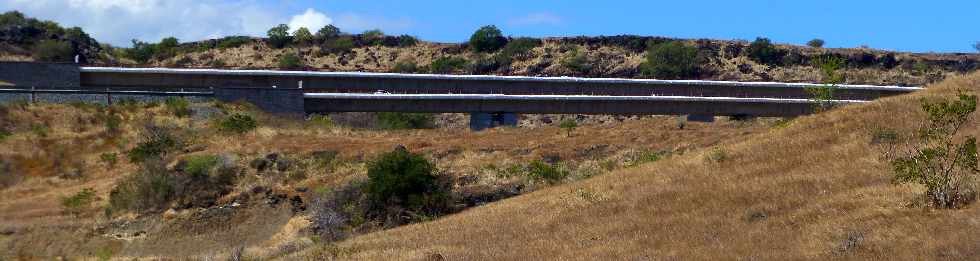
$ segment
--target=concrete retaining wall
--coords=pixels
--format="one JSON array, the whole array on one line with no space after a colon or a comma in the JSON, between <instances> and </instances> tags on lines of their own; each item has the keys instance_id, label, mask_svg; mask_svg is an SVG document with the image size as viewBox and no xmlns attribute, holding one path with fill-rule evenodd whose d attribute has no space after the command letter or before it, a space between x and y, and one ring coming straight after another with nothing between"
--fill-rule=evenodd
<instances>
[{"instance_id":1,"label":"concrete retaining wall","mask_svg":"<svg viewBox=\"0 0 980 261\"><path fill-rule=\"evenodd\" d=\"M73 64L43 63L24 62L0 62L0 88L29 88L33 86L40 88L78 88L81 86L79 65Z\"/></svg>"}]
</instances>

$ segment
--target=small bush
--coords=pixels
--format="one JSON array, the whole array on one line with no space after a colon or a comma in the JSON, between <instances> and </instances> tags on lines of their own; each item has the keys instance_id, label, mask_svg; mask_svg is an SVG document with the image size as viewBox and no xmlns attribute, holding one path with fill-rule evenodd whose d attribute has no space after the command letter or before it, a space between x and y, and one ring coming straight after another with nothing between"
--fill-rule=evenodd
<instances>
[{"instance_id":1,"label":"small bush","mask_svg":"<svg viewBox=\"0 0 980 261\"><path fill-rule=\"evenodd\" d=\"M393 68L393 71L399 73L414 73L418 71L419 70L418 66L415 61L409 60L400 60L395 63L395 64Z\"/></svg>"},{"instance_id":2,"label":"small bush","mask_svg":"<svg viewBox=\"0 0 980 261\"><path fill-rule=\"evenodd\" d=\"M0 128L0 142L1 142L7 138L13 135L12 134L10 131Z\"/></svg>"},{"instance_id":3,"label":"small bush","mask_svg":"<svg viewBox=\"0 0 980 261\"><path fill-rule=\"evenodd\" d=\"M128 152L129 161L136 163L141 163L153 159L159 159L163 157L168 153L182 148L182 144L172 129L152 124L147 124L140 133L140 141L133 149Z\"/></svg>"},{"instance_id":4,"label":"small bush","mask_svg":"<svg viewBox=\"0 0 980 261\"><path fill-rule=\"evenodd\" d=\"M569 138L574 130L574 129L578 127L578 125L575 119L570 118L566 118L561 121L558 128L566 130L566 133Z\"/></svg>"},{"instance_id":5,"label":"small bush","mask_svg":"<svg viewBox=\"0 0 980 261\"><path fill-rule=\"evenodd\" d=\"M916 135L918 141L907 151L906 155L892 162L895 174L895 180L899 182L920 184L926 186L926 195L935 208L957 208L975 200L977 193L976 188L972 187L980 173L980 165L978 165L977 137L967 135L961 138L958 134L968 122L971 114L976 110L977 96L960 93L958 100L937 102L922 101L922 108L928 116L928 122Z\"/></svg>"},{"instance_id":6,"label":"small bush","mask_svg":"<svg viewBox=\"0 0 980 261\"><path fill-rule=\"evenodd\" d=\"M568 176L568 172L564 170L559 166L554 165L546 163L540 160L535 160L530 163L527 168L527 172L529 177L535 180L544 181L550 184L555 184L559 183Z\"/></svg>"},{"instance_id":7,"label":"small bush","mask_svg":"<svg viewBox=\"0 0 980 261\"><path fill-rule=\"evenodd\" d=\"M31 132L36 136L42 138L47 137L49 132L49 127L46 126L42 124L33 124L31 127Z\"/></svg>"},{"instance_id":8,"label":"small bush","mask_svg":"<svg viewBox=\"0 0 980 261\"><path fill-rule=\"evenodd\" d=\"M268 38L269 36L269 42L270 46L277 49L282 48L292 42L292 38L289 34L289 26L285 24L280 24L270 29L267 33Z\"/></svg>"},{"instance_id":9,"label":"small bush","mask_svg":"<svg viewBox=\"0 0 980 261\"><path fill-rule=\"evenodd\" d=\"M676 41L672 41L655 44L651 40L651 45L647 48L646 61L641 68L642 73L646 76L663 79L677 79L697 77L700 73L700 64L704 57L700 57L697 47L688 46Z\"/></svg>"},{"instance_id":10,"label":"small bush","mask_svg":"<svg viewBox=\"0 0 980 261\"><path fill-rule=\"evenodd\" d=\"M291 53L288 53L281 56L278 62L278 67L282 69L300 69L306 66L305 65L301 58L296 55Z\"/></svg>"},{"instance_id":11,"label":"small bush","mask_svg":"<svg viewBox=\"0 0 980 261\"><path fill-rule=\"evenodd\" d=\"M184 158L185 165L183 167L183 173L193 175L208 175L214 167L218 166L220 162L220 157L213 155L197 155L195 156L191 156Z\"/></svg>"},{"instance_id":12,"label":"small bush","mask_svg":"<svg viewBox=\"0 0 980 261\"><path fill-rule=\"evenodd\" d=\"M110 215L116 213L127 211L131 211L139 213L162 210L168 207L168 203L174 198L175 182L174 176L167 173L166 168L161 161L155 160L149 161L143 165L140 171L133 175L126 177L113 188L109 195L109 205L105 212Z\"/></svg>"},{"instance_id":13,"label":"small bush","mask_svg":"<svg viewBox=\"0 0 980 261\"><path fill-rule=\"evenodd\" d=\"M361 34L362 44L370 46L381 45L385 35L382 31L377 29L375 29L366 31Z\"/></svg>"},{"instance_id":14,"label":"small bush","mask_svg":"<svg viewBox=\"0 0 980 261\"><path fill-rule=\"evenodd\" d=\"M112 168L116 165L118 161L118 157L117 153L111 152L105 152L107 153L102 153L99 158L101 162L107 166L108 168Z\"/></svg>"},{"instance_id":15,"label":"small bush","mask_svg":"<svg viewBox=\"0 0 980 261\"><path fill-rule=\"evenodd\" d=\"M251 38L246 36L229 36L219 40L216 46L219 49L227 49L236 48L241 46L247 43L251 42Z\"/></svg>"},{"instance_id":16,"label":"small bush","mask_svg":"<svg viewBox=\"0 0 980 261\"><path fill-rule=\"evenodd\" d=\"M813 64L817 66L820 70L821 74L823 77L823 83L828 84L840 84L845 82L845 75L837 72L846 65L846 61L843 58L834 56L823 56L825 57L820 57L814 60Z\"/></svg>"},{"instance_id":17,"label":"small bush","mask_svg":"<svg viewBox=\"0 0 980 261\"><path fill-rule=\"evenodd\" d=\"M95 190L90 188L86 188L71 196L62 198L61 203L63 210L67 213L73 215L77 215L89 207L96 197L95 194Z\"/></svg>"},{"instance_id":18,"label":"small bush","mask_svg":"<svg viewBox=\"0 0 980 261\"><path fill-rule=\"evenodd\" d=\"M356 46L354 41L349 37L341 37L326 41L323 46L322 50L329 53L343 53L350 52Z\"/></svg>"},{"instance_id":19,"label":"small bush","mask_svg":"<svg viewBox=\"0 0 980 261\"><path fill-rule=\"evenodd\" d=\"M492 57L480 57L469 64L469 74L487 74L497 70L501 67L501 65L498 60Z\"/></svg>"},{"instance_id":20,"label":"small bush","mask_svg":"<svg viewBox=\"0 0 980 261\"><path fill-rule=\"evenodd\" d=\"M251 131L257 128L257 121L252 117L248 115L244 114L236 113L224 119L219 122L218 126L221 131L230 133L243 134Z\"/></svg>"},{"instance_id":21,"label":"small bush","mask_svg":"<svg viewBox=\"0 0 980 261\"><path fill-rule=\"evenodd\" d=\"M73 62L75 53L70 44L67 42L55 40L43 40L35 46L33 56L36 61L49 62Z\"/></svg>"},{"instance_id":22,"label":"small bush","mask_svg":"<svg viewBox=\"0 0 980 261\"><path fill-rule=\"evenodd\" d=\"M496 60L503 66L509 66L514 60L525 60L531 57L531 52L534 48L539 47L542 43L540 39L523 37L514 39L507 43L496 57Z\"/></svg>"},{"instance_id":23,"label":"small bush","mask_svg":"<svg viewBox=\"0 0 980 261\"><path fill-rule=\"evenodd\" d=\"M814 39L807 42L807 45L814 48L821 48L824 46L825 42L824 40L820 39Z\"/></svg>"},{"instance_id":24,"label":"small bush","mask_svg":"<svg viewBox=\"0 0 980 261\"><path fill-rule=\"evenodd\" d=\"M391 214L399 214L389 212L390 206L397 206L421 214L434 214L443 212L447 208L446 201L448 194L448 188L440 182L440 178L435 174L435 166L421 155L408 152L404 147L398 147L393 151L382 155L367 165L369 179L365 187L365 191L374 205L374 210Z\"/></svg>"},{"instance_id":25,"label":"small bush","mask_svg":"<svg viewBox=\"0 0 980 261\"><path fill-rule=\"evenodd\" d=\"M182 97L168 97L164 103L168 111L176 117L182 118L190 116L192 114L192 110L190 108L190 102L186 99Z\"/></svg>"},{"instance_id":26,"label":"small bush","mask_svg":"<svg viewBox=\"0 0 980 261\"><path fill-rule=\"evenodd\" d=\"M471 37L468 44L477 52L493 52L498 50L507 44L507 38L505 38L500 30L495 25L487 25L489 26L484 26L477 30Z\"/></svg>"},{"instance_id":27,"label":"small bush","mask_svg":"<svg viewBox=\"0 0 980 261\"><path fill-rule=\"evenodd\" d=\"M377 114L378 122L378 126L382 129L392 130L407 129L417 129L430 128L433 124L432 115L425 113L411 113L389 112L382 112Z\"/></svg>"},{"instance_id":28,"label":"small bush","mask_svg":"<svg viewBox=\"0 0 980 261\"><path fill-rule=\"evenodd\" d=\"M413 36L409 35L402 35L398 37L398 46L401 47L408 47L415 46L419 42L417 38Z\"/></svg>"},{"instance_id":29,"label":"small bush","mask_svg":"<svg viewBox=\"0 0 980 261\"><path fill-rule=\"evenodd\" d=\"M786 53L786 52L778 49L773 45L769 39L760 37L751 43L747 51L750 59L759 63L769 65L779 65Z\"/></svg>"},{"instance_id":30,"label":"small bush","mask_svg":"<svg viewBox=\"0 0 980 261\"><path fill-rule=\"evenodd\" d=\"M461 70L466 67L466 60L462 58L456 57L440 57L432 62L429 66L429 70L431 73L442 74L447 74L457 72Z\"/></svg>"},{"instance_id":31,"label":"small bush","mask_svg":"<svg viewBox=\"0 0 980 261\"><path fill-rule=\"evenodd\" d=\"M645 163L650 163L658 161L670 155L670 153L665 151L654 151L644 151L630 155L625 165L627 167L633 167L638 166Z\"/></svg>"},{"instance_id":32,"label":"small bush","mask_svg":"<svg viewBox=\"0 0 980 261\"><path fill-rule=\"evenodd\" d=\"M570 70L577 73L587 73L591 71L593 67L590 62L586 53L580 52L578 48L574 48L567 52L561 61L561 65Z\"/></svg>"},{"instance_id":33,"label":"small bush","mask_svg":"<svg viewBox=\"0 0 980 261\"><path fill-rule=\"evenodd\" d=\"M107 133L113 134L117 134L121 132L122 118L116 114L111 112L106 114L104 118L104 122L105 128Z\"/></svg>"}]
</instances>

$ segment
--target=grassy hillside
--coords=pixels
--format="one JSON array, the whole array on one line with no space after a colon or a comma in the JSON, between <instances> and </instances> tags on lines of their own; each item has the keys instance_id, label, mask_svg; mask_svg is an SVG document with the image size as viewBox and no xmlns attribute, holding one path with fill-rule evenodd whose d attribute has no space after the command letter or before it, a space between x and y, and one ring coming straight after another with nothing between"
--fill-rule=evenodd
<instances>
[{"instance_id":1,"label":"grassy hillside","mask_svg":"<svg viewBox=\"0 0 980 261\"><path fill-rule=\"evenodd\" d=\"M0 258L92 257L106 254L116 257L223 258L240 245L249 256L278 256L315 245L310 229L311 205L322 194L366 178L366 163L400 144L428 158L441 173L453 181L453 203L460 209L551 186L525 174L521 168L533 160L556 160L569 175L560 181L568 182L606 173L671 154L677 155L766 131L776 122L770 118L748 121L721 120L715 123L687 123L682 131L673 117L648 117L626 120L609 117L610 123L585 122L569 136L554 126L497 129L475 133L463 128L448 128L413 130L376 130L347 128L342 117L335 117L335 124L267 115L243 105L215 103L190 104L190 116L177 116L175 108L161 103L122 104L108 107L86 104L21 104L0 105L0 221ZM200 191L219 193L217 197L187 202L179 198L160 208L140 213L119 212L107 216L112 192L123 181L143 171L147 165L134 162L128 156L143 140L150 124L167 127L181 142L181 147L165 155L166 173L176 178L186 174L179 165L188 159L212 156L237 170L236 178L227 191ZM250 114L258 121L258 128L242 135L220 131L221 121L236 113ZM290 164L282 169L258 171L252 163L275 154ZM87 198L75 207L66 199ZM90 197L80 197L87 188L94 190ZM191 189L181 195L195 195ZM365 232L383 228L366 228Z\"/></svg>"},{"instance_id":2,"label":"grassy hillside","mask_svg":"<svg viewBox=\"0 0 980 261\"><path fill-rule=\"evenodd\" d=\"M638 259L856 259L965 260L980 255L977 217L980 209L976 204L957 210L933 210L922 205L922 187L893 184L891 167L883 156L883 146L872 142L874 135L889 128L906 135L919 126L925 116L919 109L920 98L952 98L958 90L980 93L980 74L972 74L931 86L928 91L838 109L822 114L798 118L786 127L740 139L734 139L716 147L631 169L619 171L580 182L550 188L476 208L432 222L417 224L355 238L338 245L304 253L360 259L419 259L443 257L447 260L501 259L562 259L585 260ZM965 134L980 135L978 116L973 115Z\"/></svg>"}]
</instances>

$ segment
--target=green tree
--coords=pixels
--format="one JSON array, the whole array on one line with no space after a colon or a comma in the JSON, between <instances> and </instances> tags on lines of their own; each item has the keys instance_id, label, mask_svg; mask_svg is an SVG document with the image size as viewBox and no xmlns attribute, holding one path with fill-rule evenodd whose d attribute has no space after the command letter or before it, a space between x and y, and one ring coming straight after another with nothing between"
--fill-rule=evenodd
<instances>
[{"instance_id":1,"label":"green tree","mask_svg":"<svg viewBox=\"0 0 980 261\"><path fill-rule=\"evenodd\" d=\"M174 37L166 37L168 38L163 38L159 44L156 44L156 50L154 56L160 58L167 58L172 57L176 55L176 51L179 46L179 40Z\"/></svg>"},{"instance_id":2,"label":"green tree","mask_svg":"<svg viewBox=\"0 0 980 261\"><path fill-rule=\"evenodd\" d=\"M133 38L132 43L132 47L125 50L125 55L129 58L139 63L145 63L152 59L156 55L157 45L140 41Z\"/></svg>"},{"instance_id":3,"label":"green tree","mask_svg":"<svg viewBox=\"0 0 980 261\"><path fill-rule=\"evenodd\" d=\"M295 32L294 33L294 41L299 44L304 45L312 43L314 39L314 37L309 30L305 27L301 27Z\"/></svg>"},{"instance_id":4,"label":"green tree","mask_svg":"<svg viewBox=\"0 0 980 261\"><path fill-rule=\"evenodd\" d=\"M566 130L566 134L569 138L570 137L575 128L579 127L578 126L577 122L573 119L569 118L565 118L567 119L562 120L559 125L560 128Z\"/></svg>"},{"instance_id":5,"label":"green tree","mask_svg":"<svg viewBox=\"0 0 980 261\"><path fill-rule=\"evenodd\" d=\"M494 52L507 44L507 38L504 37L501 31L495 25L488 25L482 27L472 34L469 41L470 46L477 52Z\"/></svg>"},{"instance_id":6,"label":"green tree","mask_svg":"<svg viewBox=\"0 0 980 261\"><path fill-rule=\"evenodd\" d=\"M324 41L330 39L335 38L339 36L341 32L340 29L333 25L329 24L318 30L316 34L316 38L321 41Z\"/></svg>"},{"instance_id":7,"label":"green tree","mask_svg":"<svg viewBox=\"0 0 980 261\"><path fill-rule=\"evenodd\" d=\"M814 39L807 42L807 45L814 48L821 48L824 46L825 42L824 40L820 39Z\"/></svg>"},{"instance_id":8,"label":"green tree","mask_svg":"<svg viewBox=\"0 0 980 261\"><path fill-rule=\"evenodd\" d=\"M285 24L280 24L268 30L267 34L269 38L269 42L272 47L277 49L282 48L292 42L292 38L289 34L289 26Z\"/></svg>"},{"instance_id":9,"label":"green tree","mask_svg":"<svg viewBox=\"0 0 980 261\"><path fill-rule=\"evenodd\" d=\"M33 54L34 60L45 62L72 62L75 54L69 43L56 40L44 40L36 45Z\"/></svg>"},{"instance_id":10,"label":"green tree","mask_svg":"<svg viewBox=\"0 0 980 261\"><path fill-rule=\"evenodd\" d=\"M751 43L748 49L749 58L759 63L770 65L779 65L786 53L786 52L778 49L772 44L770 39L760 37Z\"/></svg>"},{"instance_id":11,"label":"green tree","mask_svg":"<svg viewBox=\"0 0 980 261\"><path fill-rule=\"evenodd\" d=\"M895 173L895 179L899 182L920 184L926 186L926 195L936 208L957 208L975 199L976 191L967 185L980 175L976 137L968 135L962 138L957 134L968 123L970 115L976 110L977 96L960 93L958 100L937 102L922 101L922 108L928 116L928 123L915 134L917 141L904 157L897 159L892 162Z\"/></svg>"},{"instance_id":12,"label":"green tree","mask_svg":"<svg viewBox=\"0 0 980 261\"><path fill-rule=\"evenodd\" d=\"M650 42L646 56L646 62L642 65L641 70L643 75L656 78L667 79L674 79L689 78L698 76L700 72L700 63L703 58L699 54L698 49L676 41L668 41L670 42L656 43Z\"/></svg>"}]
</instances>

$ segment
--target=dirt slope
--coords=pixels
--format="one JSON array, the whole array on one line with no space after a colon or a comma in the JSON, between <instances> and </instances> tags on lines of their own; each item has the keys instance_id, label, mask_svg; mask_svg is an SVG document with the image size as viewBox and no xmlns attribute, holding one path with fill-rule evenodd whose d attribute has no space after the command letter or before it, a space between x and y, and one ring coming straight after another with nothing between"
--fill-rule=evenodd
<instances>
[{"instance_id":1,"label":"dirt slope","mask_svg":"<svg viewBox=\"0 0 980 261\"><path fill-rule=\"evenodd\" d=\"M550 188L476 208L432 222L413 225L353 238L330 251L354 259L417 259L476 260L480 259L515 260L567 259L572 260L750 259L856 259L965 260L980 257L980 208L976 203L959 210L931 210L918 204L922 189L916 186L892 184L892 173L880 147L871 143L873 133L887 127L908 134L924 117L919 108L919 98L936 96L953 97L958 89L980 92L980 73L935 84L928 91L839 109L823 114L799 118L789 126L710 149L633 169L627 169L575 183ZM978 135L978 117L974 115L965 134Z\"/></svg>"}]
</instances>

